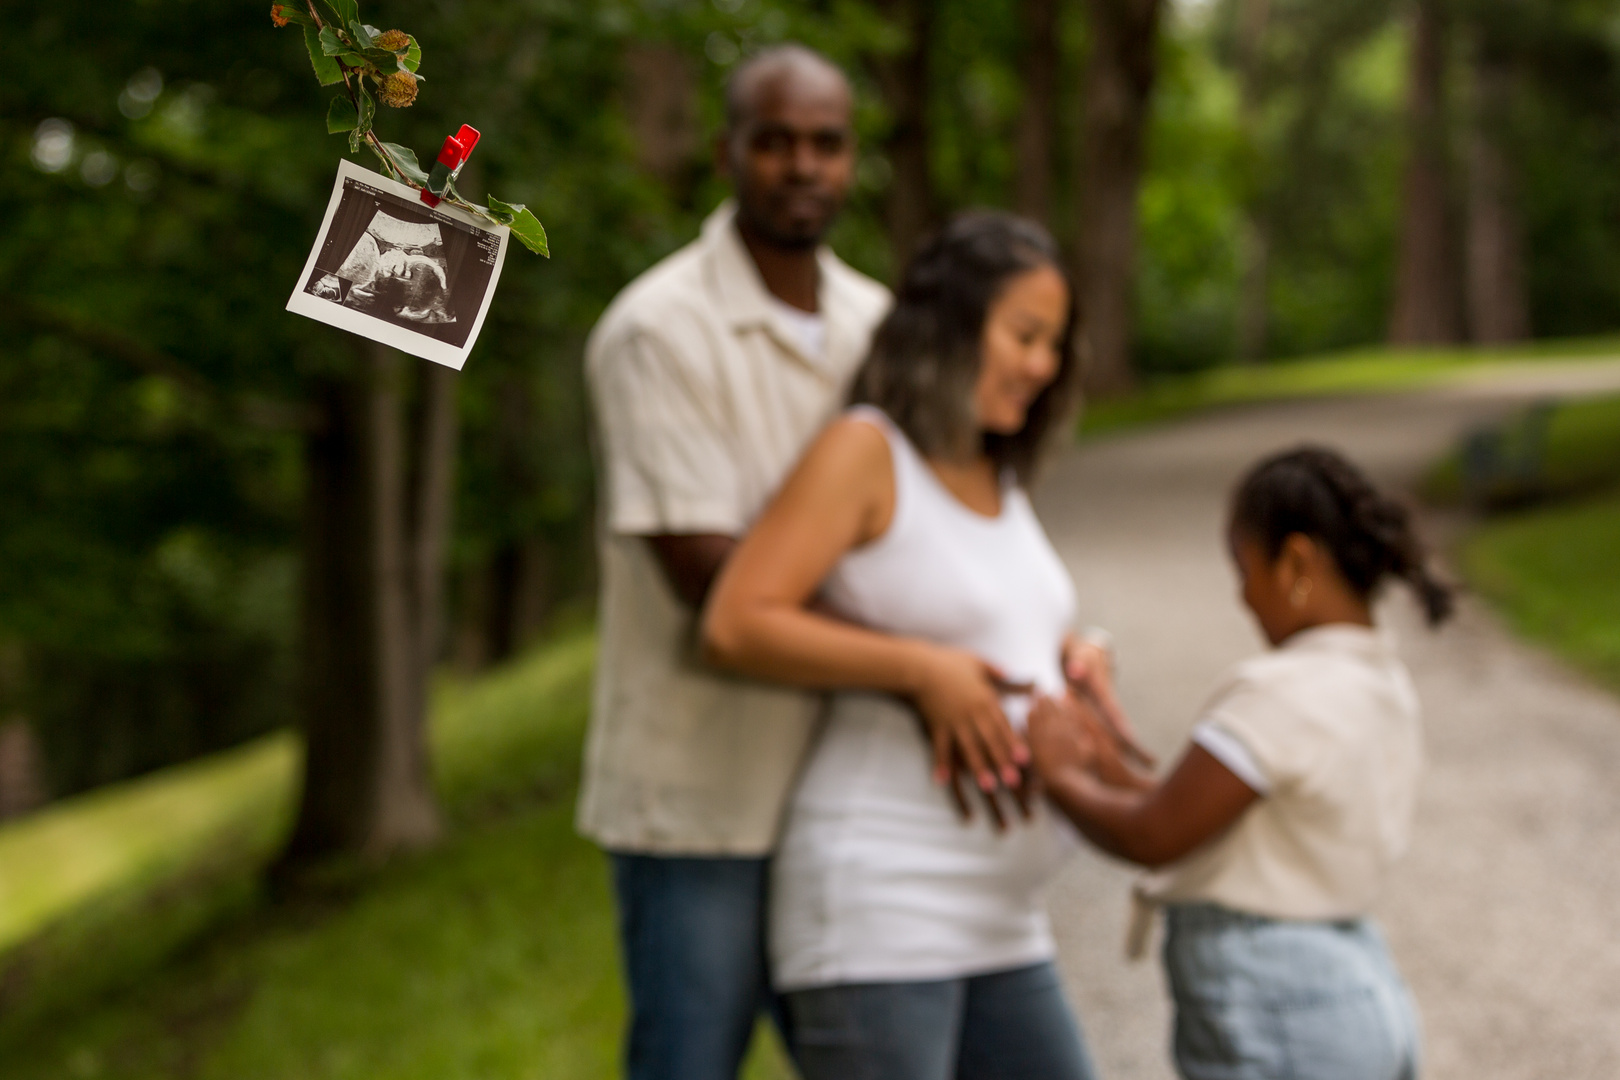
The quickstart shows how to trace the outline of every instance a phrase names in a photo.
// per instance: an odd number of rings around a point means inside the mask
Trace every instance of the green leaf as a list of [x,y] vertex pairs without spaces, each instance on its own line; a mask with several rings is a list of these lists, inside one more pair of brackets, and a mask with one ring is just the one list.
[[383,33],[376,27],[369,24],[364,24],[363,28],[373,39]]
[[399,67],[399,55],[390,51],[373,47],[364,50],[364,57],[366,62],[375,66],[383,73],[390,73]]
[[354,21],[358,20],[359,13],[358,0],[326,0],[338,17],[339,24],[345,26]]
[[340,94],[331,100],[326,120],[328,132],[334,134],[356,130],[358,123],[358,115],[354,104],[346,95]]
[[319,33],[319,43],[324,54],[330,57],[335,57],[347,50],[347,46],[343,43],[337,32],[332,27],[328,26],[321,29]]
[[530,251],[549,258],[549,243],[544,227],[523,204],[508,204],[490,195],[487,200],[489,215],[509,227],[512,234]]
[[401,66],[413,73],[417,72],[421,59],[421,47],[414,36],[409,35],[409,44],[401,59]]
[[357,48],[363,50],[371,48],[373,43],[372,39],[374,35],[368,32],[366,27],[356,19],[351,19],[347,24],[350,37]]
[[513,235],[531,251],[549,259],[549,244],[546,232],[542,224],[530,211],[525,208],[519,212],[516,219],[510,226]]
[[279,4],[281,17],[303,26],[310,26],[314,24],[308,14],[299,10],[291,0],[287,3]]
[[356,69],[364,73],[375,71],[374,65],[366,55],[350,51],[346,51],[337,55],[337,59],[351,68]]
[[322,44],[312,23],[303,27],[306,46],[319,84],[323,86],[330,86],[342,81],[342,75],[337,62],[325,53]]
[[487,196],[487,207],[489,215],[501,224],[510,225],[516,217],[519,211],[524,209],[523,204],[508,204],[493,196]]
[[410,148],[394,143],[381,143],[382,147],[386,150],[392,159],[392,163],[407,179],[420,186],[426,186],[429,174],[423,170],[414,151]]
[[375,104],[364,82],[357,79],[359,107],[359,115],[356,130],[357,135],[362,136],[371,131],[376,108]]

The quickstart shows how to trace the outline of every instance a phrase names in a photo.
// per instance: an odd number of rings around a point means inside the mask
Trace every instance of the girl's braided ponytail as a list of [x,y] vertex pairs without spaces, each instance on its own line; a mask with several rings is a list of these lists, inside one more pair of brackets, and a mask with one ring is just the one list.
[[1326,544],[1349,585],[1369,600],[1386,578],[1396,577],[1411,587],[1423,605],[1430,626],[1440,624],[1453,612],[1453,591],[1430,572],[1426,553],[1405,506],[1378,491],[1355,466],[1333,451],[1319,446],[1306,446],[1265,459],[1239,485],[1233,504],[1233,526],[1262,543],[1269,558],[1276,558],[1288,536],[1298,532]]

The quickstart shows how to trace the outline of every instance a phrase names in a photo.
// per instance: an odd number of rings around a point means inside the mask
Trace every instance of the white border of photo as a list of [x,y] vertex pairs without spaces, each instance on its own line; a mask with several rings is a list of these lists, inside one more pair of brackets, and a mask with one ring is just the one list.
[[[418,191],[342,158],[322,224],[285,310],[332,325],[410,354],[461,371],[479,335],[500,277],[510,237],[509,229],[477,220],[444,202],[434,209],[421,202]],[[343,198],[344,182],[350,178],[419,206],[422,211],[466,225],[497,238],[498,247],[490,278],[481,300],[475,321],[464,345],[459,347],[306,292],[335,214]]]

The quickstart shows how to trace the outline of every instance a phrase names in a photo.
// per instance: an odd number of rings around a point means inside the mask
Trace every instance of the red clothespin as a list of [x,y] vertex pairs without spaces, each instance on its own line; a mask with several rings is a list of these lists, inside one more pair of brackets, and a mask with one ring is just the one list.
[[464,123],[457,133],[446,138],[428,179],[427,187],[420,191],[421,200],[431,206],[438,205],[446,189],[459,173],[480,138],[480,131]]

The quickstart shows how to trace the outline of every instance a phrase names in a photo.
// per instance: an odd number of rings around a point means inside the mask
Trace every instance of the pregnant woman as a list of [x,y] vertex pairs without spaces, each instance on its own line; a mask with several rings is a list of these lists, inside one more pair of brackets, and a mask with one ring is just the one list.
[[1019,787],[1025,695],[1004,692],[1015,684],[1061,694],[1075,602],[1071,581],[1032,512],[1023,488],[1046,443],[1067,425],[1076,396],[1075,314],[1054,245],[1040,227],[1007,215],[982,213],[961,217],[923,247],[907,272],[852,391],[853,407],[823,433],[728,562],[707,607],[704,639],[714,662],[755,677],[834,689],[826,724],[800,781],[773,867],[770,941],[774,984],[785,996],[795,1052],[807,1080],[1089,1079],[1093,1075],[1078,1027],[1062,995],[1040,891],[1072,845],[1068,835],[1042,803],[1001,831],[986,814],[964,824],[949,792],[958,754],[989,800],[1000,784]]

